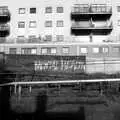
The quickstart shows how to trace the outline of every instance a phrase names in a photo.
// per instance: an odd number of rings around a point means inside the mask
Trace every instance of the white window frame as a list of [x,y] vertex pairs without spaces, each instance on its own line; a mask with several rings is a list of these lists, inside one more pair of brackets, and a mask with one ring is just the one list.
[[29,28],[36,28],[37,26],[37,25],[36,21],[30,21],[29,24]]
[[118,46],[114,47],[113,46],[113,51],[118,52],[116,53],[120,53],[120,47],[116,47]]
[[64,41],[64,35],[56,35],[56,41],[60,42],[58,41]]
[[36,35],[29,35],[28,38],[31,39],[35,39],[36,37]]
[[99,47],[93,47],[92,49],[93,53],[99,53],[100,51]]
[[109,48],[107,47],[103,47],[102,50],[103,53],[108,53],[109,52]]
[[120,5],[118,5],[117,8],[117,12],[120,12]]
[[48,48],[41,48],[41,54],[47,54],[48,52]]
[[63,47],[62,49],[62,53],[65,54],[69,54],[69,49],[71,48],[67,47]]
[[26,54],[27,53],[28,55],[28,48],[21,48],[21,54]]
[[120,26],[120,21],[119,19],[117,25]]
[[59,13],[63,13],[64,12],[64,8],[62,6],[58,6],[60,7],[57,7],[57,11],[55,12]]
[[37,54],[37,48],[31,48],[31,54]]
[[9,54],[16,54],[17,52],[17,48],[9,48]]
[[87,54],[88,52],[88,48],[86,47],[81,47],[80,49],[80,53]]
[[[52,35],[45,35],[45,41],[52,41]],[[46,39],[49,38],[51,39]]]
[[64,27],[64,21],[63,20],[59,20],[56,22],[56,26],[59,27]]
[[49,21],[45,21],[45,27],[52,27],[52,20],[47,20]]
[[[18,21],[18,28],[26,28],[25,27],[25,22],[23,21]],[[22,26],[23,27],[21,27],[21,26]]]
[[52,8],[53,7],[49,6],[45,8],[45,13],[52,13]]
[[51,54],[56,54],[57,53],[57,49],[55,48],[51,48]]
[[19,8],[19,14],[25,14],[26,10],[25,8]]
[[24,39],[25,39],[25,36],[23,35],[24,36],[20,35],[22,36],[17,36],[17,39],[21,39],[19,40]]

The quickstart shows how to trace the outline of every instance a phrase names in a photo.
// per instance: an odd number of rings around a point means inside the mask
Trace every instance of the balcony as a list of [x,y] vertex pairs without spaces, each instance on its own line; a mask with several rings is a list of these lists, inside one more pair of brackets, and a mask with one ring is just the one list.
[[110,34],[111,30],[112,32],[113,26],[112,28],[112,23],[103,22],[105,23],[101,25],[97,24],[93,23],[95,22],[85,21],[87,22],[83,21],[85,22],[73,22],[72,25],[71,30],[71,34],[78,35],[88,35],[92,33],[92,34],[97,35],[105,35]]
[[6,38],[4,37],[0,37],[0,43],[5,43],[6,42]]
[[0,6],[0,23],[4,23],[10,21],[10,13],[7,6]]
[[0,31],[3,31],[10,30],[10,26],[7,24],[0,24]]
[[84,4],[75,4],[72,9],[71,14],[71,19],[73,19],[77,21],[82,20],[92,19],[91,18],[94,20],[104,20],[109,19],[112,14],[112,7],[110,6],[108,6],[104,4],[90,4],[92,5]]
[[7,37],[10,33],[10,26],[7,24],[0,24],[0,37]]

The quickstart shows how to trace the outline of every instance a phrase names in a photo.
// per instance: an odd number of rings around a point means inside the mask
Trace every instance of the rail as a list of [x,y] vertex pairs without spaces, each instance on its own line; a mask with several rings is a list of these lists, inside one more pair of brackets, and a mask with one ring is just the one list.
[[90,4],[92,5],[84,4],[75,4],[72,8],[72,13],[88,14],[97,14],[95,13],[100,14],[102,13],[103,14],[111,14],[112,12],[112,6],[111,5],[103,4]]
[[96,79],[90,80],[92,79],[82,80],[84,79],[80,80],[66,80],[52,81],[37,81],[23,82],[12,82],[1,84],[0,83],[0,87],[9,86],[15,85],[13,86],[20,85],[31,85],[46,84],[57,84],[72,83],[84,83],[82,82],[86,83],[90,83],[101,82],[119,82],[120,80],[120,78],[115,78],[117,79]]

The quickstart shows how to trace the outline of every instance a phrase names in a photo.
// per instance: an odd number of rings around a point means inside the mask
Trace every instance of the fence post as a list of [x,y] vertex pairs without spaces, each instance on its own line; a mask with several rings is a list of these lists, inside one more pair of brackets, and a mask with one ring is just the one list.
[[19,84],[18,89],[18,98],[20,101],[21,95],[21,86]]
[[17,90],[17,85],[15,83],[14,88],[14,94],[16,94]]
[[30,94],[32,90],[32,86],[30,84],[29,89]]
[[18,87],[18,93],[21,97],[21,89],[22,89],[20,85]]

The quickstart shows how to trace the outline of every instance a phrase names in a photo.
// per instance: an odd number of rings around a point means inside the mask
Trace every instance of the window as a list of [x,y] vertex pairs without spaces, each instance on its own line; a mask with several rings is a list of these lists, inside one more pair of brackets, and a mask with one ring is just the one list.
[[120,6],[117,6],[117,12],[120,12]]
[[100,48],[97,47],[93,48],[93,53],[99,53],[99,49]]
[[21,39],[19,40],[24,39],[25,39],[25,36],[17,36],[17,39]]
[[57,51],[56,48],[51,48],[51,54],[56,54]]
[[30,54],[31,50],[30,52],[30,48],[21,48],[21,54]]
[[30,14],[35,14],[36,12],[36,8],[30,8]]
[[118,26],[120,26],[120,20],[118,20]]
[[17,41],[15,42],[20,43],[25,43],[26,42],[25,37],[26,36],[17,36]]
[[52,27],[52,21],[46,21],[45,23],[45,27]]
[[46,13],[52,13],[52,7],[46,7],[45,12]]
[[35,48],[31,48],[31,54],[37,54],[37,49]]
[[48,53],[48,49],[46,48],[41,48],[41,54],[47,54]]
[[62,51],[64,54],[68,54],[69,52],[69,47],[64,47],[63,46]]
[[37,49],[35,48],[21,48],[21,54],[37,54]]
[[102,50],[103,53],[108,53],[108,47],[104,47]]
[[80,52],[83,53],[88,53],[87,48],[80,48]]
[[113,50],[115,53],[119,53],[120,51],[120,47],[114,47]]
[[16,48],[9,48],[9,54],[16,54],[17,50]]
[[38,42],[37,39],[36,35],[29,35],[28,38],[28,42],[30,43],[34,43]]
[[56,37],[56,41],[64,41],[64,35],[57,35]]
[[18,28],[25,28],[25,22],[21,21],[19,22],[18,23]]
[[36,37],[36,35],[29,35],[29,39],[35,39]]
[[63,20],[59,20],[58,22],[57,20],[57,25],[55,26],[59,27],[63,27],[64,25],[63,24]]
[[25,14],[25,8],[19,8],[19,14]]
[[36,28],[36,21],[30,21],[29,26],[31,28]]
[[52,41],[52,35],[47,35],[46,34],[44,42],[45,41]]
[[63,13],[63,7],[57,7],[57,13]]
[[76,12],[80,12],[80,7],[74,7],[74,10],[72,11]]
[[94,4],[93,4],[91,8],[92,8],[92,12],[106,12],[106,5],[104,4],[96,4],[98,5]]

